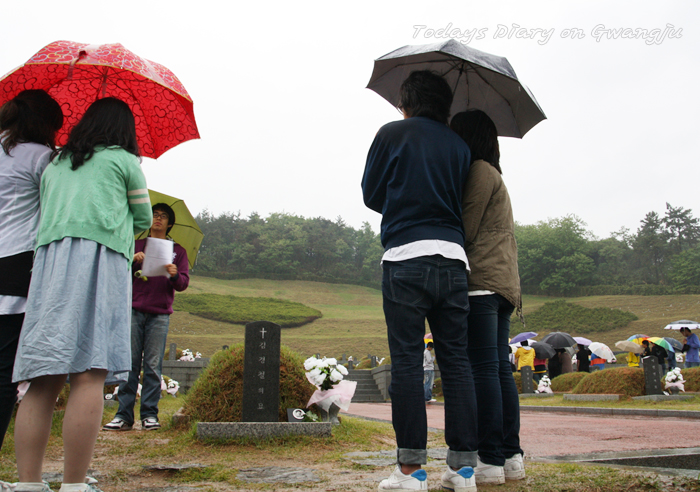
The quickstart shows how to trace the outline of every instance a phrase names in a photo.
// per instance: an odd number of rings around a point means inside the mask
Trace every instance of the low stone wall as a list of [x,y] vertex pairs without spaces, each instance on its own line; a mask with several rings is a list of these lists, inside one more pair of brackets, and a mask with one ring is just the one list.
[[180,393],[186,394],[209,362],[209,358],[201,358],[191,362],[172,360],[163,360],[162,374],[167,376],[177,381],[180,385]]

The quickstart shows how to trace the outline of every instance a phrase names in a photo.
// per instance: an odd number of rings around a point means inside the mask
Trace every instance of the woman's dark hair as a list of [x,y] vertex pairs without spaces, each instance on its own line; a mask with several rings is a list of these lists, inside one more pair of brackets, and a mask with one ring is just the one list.
[[400,102],[398,107],[404,111],[408,117],[426,117],[447,124],[453,99],[453,95],[449,85],[443,77],[432,71],[413,71],[405,80],[400,87]]
[[0,130],[3,134],[2,139],[2,150],[8,155],[17,144],[30,142],[48,146],[51,150],[55,148],[55,134],[63,126],[63,114],[61,108],[57,102],[43,90],[24,90],[11,100],[6,102],[0,109]]
[[97,146],[117,146],[136,156],[140,155],[137,141],[134,117],[128,105],[119,99],[109,97],[98,100],[91,104],[81,119],[71,132],[66,145],[57,152],[61,160],[70,155],[73,170],[77,169],[93,156]]
[[174,225],[176,220],[175,212],[170,206],[165,203],[160,202],[152,206],[153,212],[159,211],[168,214],[168,224],[169,226],[166,231],[166,234],[168,234]]
[[483,160],[489,163],[494,167],[502,174],[500,166],[500,154],[497,129],[494,123],[488,115],[480,110],[469,110],[457,114],[451,119],[450,127],[466,142],[470,149],[472,163],[477,160]]

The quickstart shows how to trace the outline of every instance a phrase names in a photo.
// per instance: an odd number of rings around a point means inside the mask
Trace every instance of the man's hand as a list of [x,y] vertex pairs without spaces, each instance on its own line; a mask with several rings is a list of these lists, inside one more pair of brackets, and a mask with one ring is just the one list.
[[143,252],[139,252],[134,254],[133,261],[135,263],[142,263],[145,257],[145,253]]
[[173,277],[177,275],[178,273],[177,266],[173,264],[167,264],[169,265],[165,265],[166,270],[171,277]]

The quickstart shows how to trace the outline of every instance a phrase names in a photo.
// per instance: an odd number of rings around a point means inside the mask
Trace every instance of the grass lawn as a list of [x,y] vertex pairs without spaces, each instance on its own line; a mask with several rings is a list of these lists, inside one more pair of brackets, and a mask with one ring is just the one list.
[[[223,280],[193,275],[189,289],[179,295],[210,293],[240,296],[279,298],[301,303],[321,311],[324,317],[301,327],[283,329],[282,343],[306,356],[318,353],[339,358],[343,353],[360,358],[370,354],[382,357],[389,355],[380,290],[357,286],[304,281],[278,281],[259,279]],[[700,319],[700,295],[679,295],[675,296],[604,296],[567,298],[567,301],[591,308],[606,307],[633,312],[639,319],[622,328],[609,332],[581,335],[606,344],[615,350],[614,343],[640,332],[650,336],[671,336],[680,339],[678,332],[662,329],[668,322],[680,319]],[[208,320],[183,312],[175,312],[171,318],[169,341],[177,343],[180,348],[188,348],[199,351],[205,356],[210,356],[222,346],[243,341],[244,326]],[[525,317],[543,304],[556,299],[540,296],[523,296]],[[540,333],[539,340],[546,333]],[[572,336],[580,335],[571,331]]]

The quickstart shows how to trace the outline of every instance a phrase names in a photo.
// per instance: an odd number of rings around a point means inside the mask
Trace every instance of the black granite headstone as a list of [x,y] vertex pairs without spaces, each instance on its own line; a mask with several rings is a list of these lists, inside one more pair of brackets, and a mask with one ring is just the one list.
[[373,368],[377,367],[377,360],[376,356],[372,356],[370,360],[371,360],[371,368]]
[[534,393],[534,389],[533,372],[531,366],[523,366],[521,369],[522,393],[527,394]]
[[245,339],[245,349],[242,404],[242,422],[279,422],[279,416],[280,341],[281,327],[275,323],[263,321],[246,324]]
[[171,361],[177,360],[176,350],[176,346],[177,347],[175,343],[171,343],[170,345],[169,358]]
[[644,370],[645,384],[646,395],[663,395],[663,390],[661,385],[662,369],[656,357],[646,357],[642,359],[642,366]]

